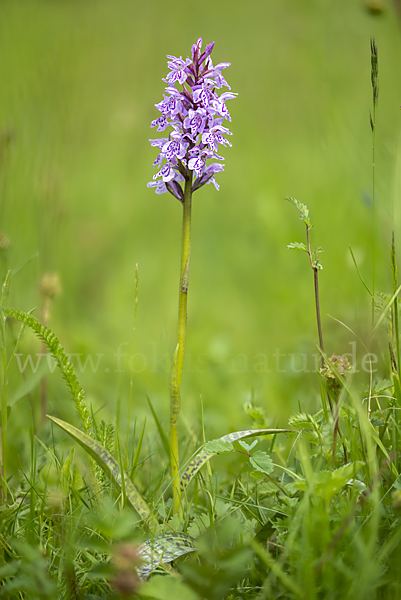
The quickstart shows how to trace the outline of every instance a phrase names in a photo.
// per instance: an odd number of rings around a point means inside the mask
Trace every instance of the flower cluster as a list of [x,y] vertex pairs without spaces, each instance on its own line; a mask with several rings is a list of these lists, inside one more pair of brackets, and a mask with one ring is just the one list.
[[[167,84],[163,100],[155,105],[162,115],[150,124],[162,133],[168,126],[173,126],[168,138],[150,140],[152,146],[159,148],[159,154],[153,166],[160,169],[148,186],[156,188],[156,193],[160,194],[168,191],[183,203],[184,193],[180,183],[184,181],[192,181],[192,192],[211,182],[219,189],[214,177],[217,172],[224,170],[224,164],[213,162],[207,166],[207,159],[225,160],[218,153],[219,145],[232,146],[225,136],[232,133],[222,124],[225,119],[231,121],[230,115],[225,103],[229,99],[235,98],[236,94],[229,91],[218,94],[216,90],[225,87],[231,89],[222,75],[223,69],[229,67],[231,63],[220,63],[214,67],[210,56],[215,42],[208,44],[202,54],[202,41],[201,37],[192,48],[192,61],[189,57],[185,59],[167,55],[170,72],[164,80]],[[182,86],[181,91],[175,84]]]

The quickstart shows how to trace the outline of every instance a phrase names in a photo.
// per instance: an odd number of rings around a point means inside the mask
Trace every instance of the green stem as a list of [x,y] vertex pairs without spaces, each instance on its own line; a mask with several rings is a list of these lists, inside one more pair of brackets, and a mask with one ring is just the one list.
[[372,132],[372,205],[373,218],[372,235],[372,251],[373,255],[372,268],[372,327],[374,324],[375,301],[376,257],[376,245],[375,222],[375,153],[375,140],[376,118],[376,103],[374,99],[373,104]]
[[177,344],[170,376],[170,433],[171,455],[171,470],[173,485],[173,509],[174,513],[179,512],[181,505],[181,494],[179,472],[178,426],[178,418],[181,406],[181,385],[184,359],[187,323],[187,301],[189,277],[190,253],[191,212],[192,190],[192,172],[189,172],[185,184],[185,190],[183,206],[182,237],[179,300],[178,331]]
[[[314,277],[314,281],[315,301],[316,313],[318,332],[319,340],[319,344],[320,350],[324,353],[323,335],[322,330],[321,320],[320,303],[319,289],[318,278],[318,269],[313,267]],[[322,367],[324,367],[324,360],[321,356],[322,363]]]
[[6,317],[1,310],[1,332],[3,351],[3,365],[2,388],[1,413],[2,417],[1,440],[2,459],[1,470],[2,480],[3,478],[2,496],[3,500],[7,498],[7,423],[7,360],[6,337]]
[[[310,264],[314,274],[314,284],[315,304],[317,324],[319,340],[319,345],[320,349],[324,354],[324,349],[322,329],[321,323],[320,300],[319,292],[318,275],[318,268],[314,265],[310,242],[309,229],[310,231],[311,226],[306,225],[306,229],[307,249],[310,261]],[[324,360],[322,355],[321,360],[322,368],[324,368]],[[317,260],[317,249],[316,251],[316,262]]]

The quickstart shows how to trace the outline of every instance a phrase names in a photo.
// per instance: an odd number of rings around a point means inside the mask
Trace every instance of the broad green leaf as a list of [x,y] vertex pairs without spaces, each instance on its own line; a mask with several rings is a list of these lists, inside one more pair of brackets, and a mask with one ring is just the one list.
[[173,599],[186,600],[198,600],[199,596],[185,584],[181,581],[173,577],[168,577],[161,575],[155,575],[152,579],[141,587],[140,592],[141,597],[154,600],[169,600]]
[[304,243],[297,242],[293,242],[288,244],[287,245],[287,249],[297,249],[302,250],[306,252],[308,252],[308,248],[307,247]]
[[145,542],[138,547],[138,551],[144,561],[137,569],[138,574],[141,579],[145,579],[161,564],[170,562],[185,554],[195,551],[194,538],[184,533],[170,533],[157,536]]
[[[121,489],[123,485],[121,468],[118,462],[109,451],[105,448],[97,441],[75,427],[57,418],[47,415],[48,418],[72,437],[77,442],[81,445],[84,449],[97,463],[105,472],[118,486]],[[150,516],[150,510],[146,503],[127,474],[123,470],[126,498],[139,514],[141,518],[146,519]]]
[[274,468],[273,462],[269,455],[262,451],[257,451],[250,457],[250,461],[253,466],[259,471],[266,474],[270,474]]
[[[196,474],[209,459],[217,453],[213,452],[209,452],[202,448],[190,462],[182,476],[181,481],[181,488],[183,492]],[[248,437],[256,435],[274,435],[291,431],[288,429],[269,429],[257,429],[241,431],[228,434],[219,438],[219,441],[235,442],[236,441]]]
[[328,502],[345,487],[348,482],[363,465],[363,461],[355,461],[357,462],[347,464],[333,471],[324,470],[313,474],[313,478],[307,481],[304,479],[293,482],[292,486],[297,489],[304,491],[308,485],[312,487],[316,495],[323,498]]
[[204,447],[204,451],[212,453],[222,453],[229,452],[234,450],[232,443],[228,441],[224,441],[217,439],[218,440],[213,440],[206,443]]

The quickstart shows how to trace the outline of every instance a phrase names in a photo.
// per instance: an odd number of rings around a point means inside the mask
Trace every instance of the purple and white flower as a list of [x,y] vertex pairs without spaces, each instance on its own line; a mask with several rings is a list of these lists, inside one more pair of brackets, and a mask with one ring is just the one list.
[[207,111],[203,108],[199,108],[196,110],[189,109],[188,115],[184,120],[184,128],[191,131],[191,136],[194,137],[198,135],[203,133],[208,119]]
[[157,131],[163,131],[171,125],[172,131],[167,138],[150,140],[151,144],[161,150],[154,164],[159,170],[147,187],[154,188],[157,194],[169,192],[183,203],[184,193],[180,183],[192,181],[192,192],[206,184],[213,183],[217,190],[219,186],[215,180],[215,174],[224,170],[224,165],[214,162],[207,165],[208,160],[224,160],[218,153],[219,145],[232,146],[225,136],[232,133],[222,125],[224,120],[232,121],[225,103],[237,94],[227,91],[219,95],[216,91],[224,86],[231,90],[221,73],[231,63],[223,63],[213,66],[211,58],[214,42],[208,44],[202,54],[202,39],[192,46],[191,57],[185,59],[167,54],[169,72],[164,80],[167,84],[162,101],[155,105],[162,116],[152,121],[151,127],[157,127]]
[[186,69],[191,63],[191,61],[188,57],[184,62],[182,57],[179,58],[169,55],[166,56],[172,60],[168,62],[168,66],[172,72],[169,73],[164,81],[174,83],[177,81],[182,84],[187,80],[187,74]]
[[218,149],[218,144],[221,144],[225,146],[233,146],[229,141],[225,139],[222,133],[231,134],[231,132],[226,128],[220,125],[215,125],[208,131],[202,134],[202,142],[208,145],[216,153]]

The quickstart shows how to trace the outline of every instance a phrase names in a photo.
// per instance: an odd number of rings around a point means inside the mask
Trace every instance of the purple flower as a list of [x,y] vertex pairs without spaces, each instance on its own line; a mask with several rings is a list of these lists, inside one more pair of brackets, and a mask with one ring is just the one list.
[[216,91],[224,86],[231,90],[221,73],[231,63],[223,63],[213,66],[211,58],[214,42],[208,44],[202,54],[202,41],[200,37],[192,47],[191,54],[192,58],[184,58],[167,55],[169,72],[164,80],[167,84],[162,101],[155,105],[162,116],[152,121],[151,125],[161,132],[171,126],[172,130],[167,138],[150,140],[151,144],[159,149],[159,154],[153,165],[159,170],[147,187],[154,188],[157,194],[169,192],[183,203],[184,193],[180,184],[185,181],[192,181],[192,192],[206,184],[213,183],[218,190],[218,185],[215,180],[215,174],[224,170],[224,165],[213,162],[207,166],[208,160],[224,160],[218,153],[219,146],[232,146],[225,136],[232,133],[221,124],[226,120],[232,121],[225,102],[236,97],[230,90],[219,95]]
[[203,133],[206,125],[207,118],[208,118],[207,112],[204,108],[200,108],[194,111],[190,108],[188,115],[184,120],[184,128],[191,131],[192,138],[197,135]]
[[157,126],[157,131],[162,131],[166,129],[169,125],[166,115],[162,115],[162,116],[155,120],[151,122],[151,127],[153,127]]
[[218,144],[223,144],[221,145],[228,146],[226,145],[232,146],[232,144],[223,137],[222,132],[228,134],[232,133],[226,128],[220,125],[215,125],[208,131],[202,134],[202,141],[204,144],[208,144],[211,149],[216,153],[218,149]]
[[167,54],[167,58],[173,59],[167,64],[171,71],[167,76],[167,78],[163,81],[174,83],[177,81],[181,84],[185,82],[187,78],[186,67],[191,64],[191,61],[188,57],[185,62],[182,59],[182,57],[178,58]]

